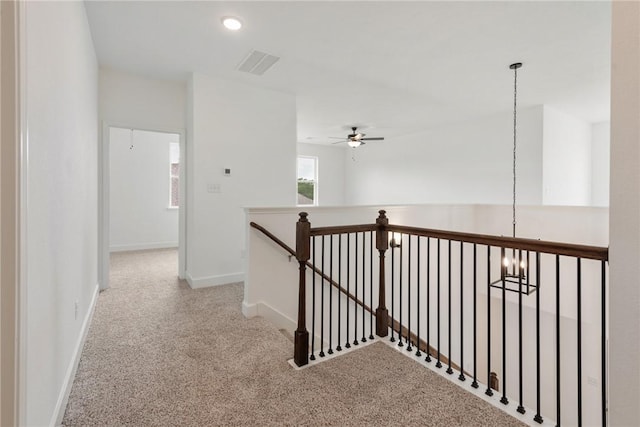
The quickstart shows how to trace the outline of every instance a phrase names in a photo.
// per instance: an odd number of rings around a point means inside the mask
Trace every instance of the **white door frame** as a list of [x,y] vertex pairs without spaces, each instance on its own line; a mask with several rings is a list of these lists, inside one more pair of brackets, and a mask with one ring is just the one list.
[[186,159],[186,133],[184,129],[179,129],[156,126],[141,126],[133,124],[125,124],[117,122],[103,121],[102,128],[101,146],[98,152],[99,158],[99,207],[98,211],[99,237],[98,261],[100,290],[109,288],[109,244],[110,226],[109,222],[110,214],[110,191],[109,187],[110,179],[110,168],[109,164],[110,156],[109,146],[110,142],[109,131],[111,127],[163,133],[179,134],[180,154],[180,192],[179,207],[178,270],[178,277],[184,280],[186,268],[186,200],[188,196],[186,190],[186,170],[188,166]]
[[0,31],[1,37],[0,60],[2,64],[0,79],[1,92],[0,139],[0,275],[0,425],[21,425],[25,423],[26,367],[26,212],[27,193],[28,139],[26,117],[26,71],[25,62],[26,24],[25,3],[21,1],[1,1],[0,5],[2,22]]

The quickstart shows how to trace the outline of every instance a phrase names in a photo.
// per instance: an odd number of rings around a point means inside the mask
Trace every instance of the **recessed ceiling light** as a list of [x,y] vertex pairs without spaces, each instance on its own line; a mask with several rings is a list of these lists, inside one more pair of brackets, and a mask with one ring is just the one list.
[[229,16],[222,18],[222,22],[225,27],[230,30],[235,31],[239,30],[242,26],[242,22],[237,18]]

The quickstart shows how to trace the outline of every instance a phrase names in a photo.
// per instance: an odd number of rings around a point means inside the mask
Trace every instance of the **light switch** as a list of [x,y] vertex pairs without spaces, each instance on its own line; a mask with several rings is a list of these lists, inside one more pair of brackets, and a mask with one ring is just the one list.
[[207,187],[207,192],[210,193],[221,193],[221,185],[217,183],[212,183],[214,184],[208,184]]

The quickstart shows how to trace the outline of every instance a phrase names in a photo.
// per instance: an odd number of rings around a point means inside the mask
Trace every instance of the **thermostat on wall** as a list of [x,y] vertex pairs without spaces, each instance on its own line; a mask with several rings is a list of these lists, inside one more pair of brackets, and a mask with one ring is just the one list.
[[231,176],[231,169],[229,168],[225,168],[223,171],[224,176]]

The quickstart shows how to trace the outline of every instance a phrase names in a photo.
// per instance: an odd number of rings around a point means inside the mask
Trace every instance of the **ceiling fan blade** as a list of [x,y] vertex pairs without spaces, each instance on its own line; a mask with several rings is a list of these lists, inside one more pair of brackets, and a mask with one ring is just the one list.
[[340,141],[331,143],[332,145],[344,143],[347,141],[342,140],[344,141]]
[[372,137],[370,138],[362,138],[359,140],[364,141],[379,141],[384,140],[384,137]]
[[342,137],[327,137],[327,139],[339,139],[343,140],[346,138]]

